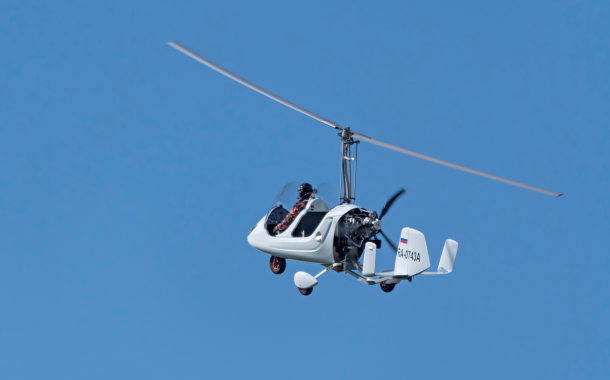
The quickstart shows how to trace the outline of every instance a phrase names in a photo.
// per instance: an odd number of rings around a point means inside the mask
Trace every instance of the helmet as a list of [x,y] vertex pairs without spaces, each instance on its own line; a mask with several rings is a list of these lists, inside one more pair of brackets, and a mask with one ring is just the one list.
[[313,189],[311,185],[308,183],[304,183],[299,186],[298,191],[299,197],[302,198],[307,194],[310,193],[312,193]]

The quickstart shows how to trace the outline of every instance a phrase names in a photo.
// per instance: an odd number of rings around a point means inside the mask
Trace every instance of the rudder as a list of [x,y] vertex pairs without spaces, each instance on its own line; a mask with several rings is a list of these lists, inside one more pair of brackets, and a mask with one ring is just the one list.
[[402,231],[396,258],[394,271],[394,275],[403,275],[414,276],[427,270],[430,266],[428,252],[424,234],[416,230],[409,228],[404,228]]

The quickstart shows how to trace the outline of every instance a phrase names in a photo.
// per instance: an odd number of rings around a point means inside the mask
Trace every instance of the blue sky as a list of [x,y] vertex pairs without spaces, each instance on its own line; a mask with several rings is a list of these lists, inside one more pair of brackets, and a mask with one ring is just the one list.
[[[607,1],[287,2],[50,2],[4,1],[0,6],[0,324],[0,367],[5,379],[146,379],[243,378],[295,379],[372,377],[553,378],[607,378],[610,371],[610,127],[610,5]],[[406,185],[412,189],[384,219],[384,230],[396,238],[404,226],[425,232],[433,268],[437,265],[445,238],[460,242],[455,270],[450,276],[417,278],[387,294],[334,273],[325,274],[311,296],[300,296],[292,280],[297,270],[317,273],[319,265],[290,262],[283,276],[270,273],[267,255],[250,248],[245,238],[287,181],[339,184],[339,139],[332,129],[236,84],[167,46],[173,39],[261,86],[331,120],[383,141],[565,194],[555,199],[363,144],[360,151],[358,204],[378,211],[390,193]],[[378,254],[380,268],[393,266],[394,253],[385,246]]]

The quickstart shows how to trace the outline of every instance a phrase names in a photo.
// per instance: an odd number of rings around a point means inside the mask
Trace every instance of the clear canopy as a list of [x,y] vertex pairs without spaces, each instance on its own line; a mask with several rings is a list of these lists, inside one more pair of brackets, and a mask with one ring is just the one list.
[[[278,194],[273,202],[272,207],[279,207],[281,206],[289,210],[298,200],[298,188],[301,183],[294,182],[290,182],[283,187]],[[331,207],[332,201],[331,186],[327,183],[322,183],[315,187],[314,188],[314,197],[324,200],[330,208]]]

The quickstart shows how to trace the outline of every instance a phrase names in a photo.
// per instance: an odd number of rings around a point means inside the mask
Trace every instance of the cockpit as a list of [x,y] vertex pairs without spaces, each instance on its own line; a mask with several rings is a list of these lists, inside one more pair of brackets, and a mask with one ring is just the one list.
[[283,187],[275,199],[265,221],[265,229],[270,236],[291,237],[308,237],[312,235],[320,224],[329,210],[329,208],[323,197],[327,197],[329,188],[328,184],[323,183],[314,188],[309,199],[307,200],[302,209],[288,227],[280,233],[274,235],[274,230],[278,224],[282,223],[299,200],[298,191],[299,183],[291,182]]

